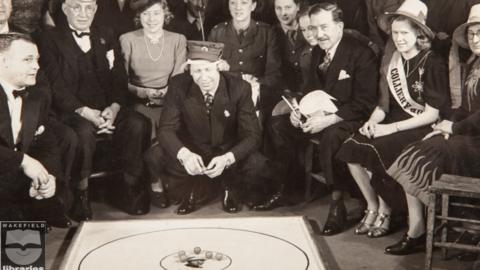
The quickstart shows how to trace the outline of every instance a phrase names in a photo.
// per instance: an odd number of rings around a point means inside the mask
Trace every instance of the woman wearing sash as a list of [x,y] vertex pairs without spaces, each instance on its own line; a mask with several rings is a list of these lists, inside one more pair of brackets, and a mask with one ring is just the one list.
[[[168,9],[166,0],[133,0],[131,6],[136,12],[141,29],[126,33],[119,37],[126,70],[129,77],[128,89],[134,95],[132,104],[134,109],[148,117],[152,123],[152,140],[155,140],[155,132],[158,126],[162,109],[163,97],[167,91],[170,77],[183,72],[182,66],[186,60],[186,40],[183,35],[163,30],[164,23],[168,23],[173,16]],[[163,208],[169,205],[160,176],[161,172],[161,167],[155,157],[156,152],[151,147],[145,155],[147,169],[151,179],[151,200],[154,205]],[[153,145],[158,144],[153,141]]]
[[355,234],[365,234],[369,237],[374,238],[384,236],[390,232],[390,218],[392,207],[396,208],[405,203],[401,187],[392,179],[388,175],[386,171],[400,153],[405,146],[422,138],[431,131],[430,125],[439,118],[439,112],[447,99],[448,89],[448,71],[446,65],[441,58],[433,54],[429,49],[428,43],[434,36],[433,32],[425,25],[425,19],[427,12],[427,6],[418,0],[406,0],[396,12],[387,13],[379,18],[379,25],[383,31],[391,34],[396,50],[393,54],[388,66],[384,66],[381,71],[380,87],[381,91],[379,105],[375,108],[367,122],[359,129],[359,133],[346,140],[337,155],[339,159],[347,163],[350,171],[367,202],[367,209],[364,217],[355,230]]
[[409,229],[399,242],[386,248],[386,253],[397,255],[406,255],[416,251],[418,246],[425,244],[425,231],[424,206],[428,204],[428,188],[432,183],[440,178],[442,174],[454,174],[472,177],[480,177],[480,82],[480,4],[472,6],[468,21],[457,28],[454,33],[453,38],[460,47],[472,50],[472,55],[467,61],[462,78],[465,78],[462,89],[462,103],[459,109],[455,110],[449,120],[444,120],[433,127],[434,131],[426,136],[425,140],[420,141],[407,147],[391,166],[388,170],[388,174],[400,183],[406,192],[409,215]]

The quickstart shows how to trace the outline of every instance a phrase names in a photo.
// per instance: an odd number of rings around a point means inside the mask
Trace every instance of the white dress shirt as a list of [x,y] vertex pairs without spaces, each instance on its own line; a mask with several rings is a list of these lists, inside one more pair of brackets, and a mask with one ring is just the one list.
[[[87,35],[81,37],[77,37],[73,31],[77,32],[79,34],[82,32],[78,31],[77,31],[69,24],[70,29],[72,29],[72,36],[73,36],[75,41],[80,48],[84,53],[87,53],[91,48],[91,44],[90,37],[91,36]],[[90,31],[86,31],[84,32],[88,32]]]
[[19,140],[19,136],[22,126],[22,119],[21,117],[23,101],[21,97],[13,97],[13,90],[22,90],[20,89],[16,89],[10,84],[0,80],[0,83],[4,91],[7,96],[7,102],[10,114],[11,121],[12,137],[13,135],[14,144],[17,144]]

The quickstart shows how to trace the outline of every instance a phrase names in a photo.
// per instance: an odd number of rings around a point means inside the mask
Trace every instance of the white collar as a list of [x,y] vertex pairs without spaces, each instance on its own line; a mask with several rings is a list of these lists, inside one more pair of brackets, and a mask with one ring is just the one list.
[[80,31],[76,29],[70,24],[68,24],[70,29],[74,31],[78,34],[85,33],[90,33],[90,29],[89,29],[86,31]]
[[5,24],[1,30],[0,28],[0,34],[5,34],[9,33],[10,29],[9,31],[9,27],[8,23],[5,23]]
[[25,87],[19,89],[13,86],[13,85],[6,81],[2,79],[0,79],[0,84],[2,87],[4,91],[9,99],[13,99],[13,91],[16,90],[23,90],[27,87]]
[[288,27],[280,23],[280,25],[285,34],[290,30],[292,30],[297,31],[298,29],[298,23],[294,23],[296,24],[292,27]]

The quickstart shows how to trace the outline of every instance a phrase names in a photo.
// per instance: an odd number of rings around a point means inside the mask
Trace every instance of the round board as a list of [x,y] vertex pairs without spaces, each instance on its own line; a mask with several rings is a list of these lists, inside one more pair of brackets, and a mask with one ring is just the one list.
[[185,228],[162,230],[147,232],[126,236],[110,241],[91,250],[82,258],[78,270],[109,269],[159,269],[178,270],[201,269],[216,270],[227,269],[231,270],[236,269],[262,270],[267,269],[285,270],[298,269],[308,269],[309,259],[305,252],[298,246],[284,239],[272,235],[246,230],[226,228],[204,227],[206,228]]

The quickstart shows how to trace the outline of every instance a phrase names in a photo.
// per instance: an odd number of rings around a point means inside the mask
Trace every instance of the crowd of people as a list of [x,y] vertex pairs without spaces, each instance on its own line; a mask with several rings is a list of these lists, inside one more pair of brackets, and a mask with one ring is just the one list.
[[[267,211],[283,205],[292,188],[302,181],[300,154],[312,138],[318,141],[316,164],[332,189],[328,216],[323,228],[323,235],[336,235],[346,229],[348,212],[344,203],[344,194],[349,193],[365,202],[365,215],[354,230],[355,234],[378,238],[392,232],[393,216],[407,212],[409,228],[400,241],[386,248],[385,253],[396,255],[410,254],[425,243],[425,209],[428,199],[428,187],[444,173],[480,177],[480,162],[478,81],[480,73],[480,4],[472,0],[325,1],[321,0],[183,0],[98,0],[32,1],[0,0],[0,220],[45,220],[50,226],[71,227],[70,219],[84,221],[93,219],[89,195],[89,178],[98,162],[95,152],[104,141],[109,141],[120,172],[111,191],[120,192],[120,207],[130,215],[146,215],[152,205],[163,209],[177,203],[179,215],[189,214],[221,194],[223,211],[238,213],[244,204],[256,211]],[[322,90],[331,97],[336,108],[334,113],[301,114],[297,111],[280,110],[282,94],[298,100],[314,90]]]

